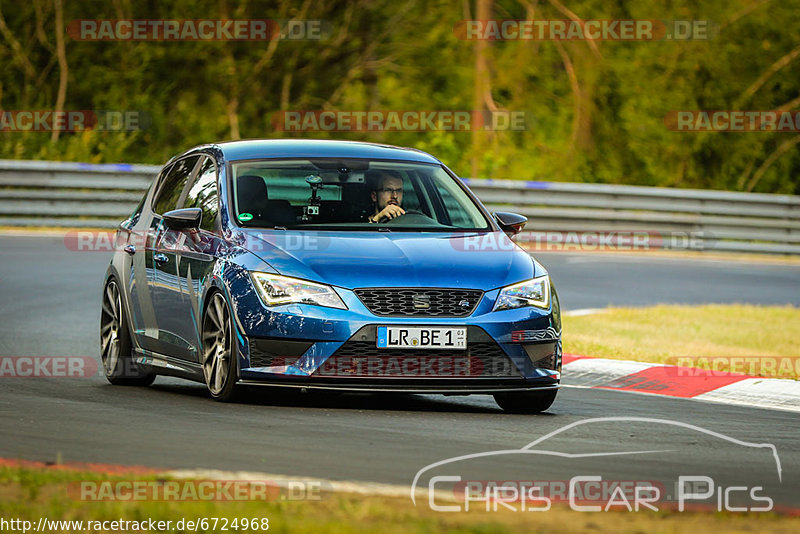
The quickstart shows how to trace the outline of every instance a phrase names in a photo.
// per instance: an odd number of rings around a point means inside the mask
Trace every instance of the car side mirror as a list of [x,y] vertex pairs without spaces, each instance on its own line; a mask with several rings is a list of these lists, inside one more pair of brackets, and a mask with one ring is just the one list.
[[527,217],[518,214],[506,212],[495,212],[493,215],[501,228],[509,237],[518,234],[523,229],[527,222]]
[[167,212],[163,215],[166,226],[173,230],[197,230],[201,224],[202,216],[202,209],[198,208],[185,208]]

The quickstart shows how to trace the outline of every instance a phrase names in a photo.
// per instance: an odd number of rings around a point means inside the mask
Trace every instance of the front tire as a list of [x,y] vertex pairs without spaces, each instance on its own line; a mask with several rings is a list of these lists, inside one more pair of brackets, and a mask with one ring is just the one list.
[[495,401],[505,412],[512,413],[521,413],[525,414],[538,413],[545,411],[553,404],[557,394],[557,390],[550,390],[538,392],[533,391],[502,393],[494,394]]
[[233,400],[235,392],[235,387],[238,376],[238,361],[232,322],[228,305],[221,293],[215,292],[211,297],[206,307],[203,320],[202,343],[203,354],[202,361],[203,372],[208,391],[213,399],[224,402]]
[[143,368],[132,360],[132,343],[128,327],[127,318],[121,300],[119,288],[115,280],[111,279],[105,286],[102,303],[100,329],[100,343],[102,364],[107,380],[113,385],[146,386],[151,385],[155,378],[155,374]]

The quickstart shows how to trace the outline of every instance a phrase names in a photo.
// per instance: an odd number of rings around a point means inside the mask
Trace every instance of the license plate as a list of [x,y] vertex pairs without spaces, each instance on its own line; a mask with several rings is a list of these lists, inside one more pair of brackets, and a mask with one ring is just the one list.
[[377,331],[377,348],[456,349],[466,349],[466,327],[428,327],[378,326]]

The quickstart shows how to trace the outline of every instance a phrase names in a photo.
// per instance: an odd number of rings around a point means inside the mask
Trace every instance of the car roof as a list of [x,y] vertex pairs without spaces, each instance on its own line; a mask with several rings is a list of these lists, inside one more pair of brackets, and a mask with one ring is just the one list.
[[332,140],[284,139],[253,139],[247,140],[221,142],[194,148],[186,153],[198,150],[213,148],[222,152],[225,160],[230,161],[269,158],[359,158],[382,160],[410,161],[415,162],[441,164],[438,159],[420,150],[389,145],[363,142]]

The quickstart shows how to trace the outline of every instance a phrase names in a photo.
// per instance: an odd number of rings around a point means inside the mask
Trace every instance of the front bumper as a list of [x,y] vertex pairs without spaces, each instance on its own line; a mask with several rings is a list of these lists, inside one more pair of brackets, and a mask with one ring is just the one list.
[[[560,321],[557,301],[547,310],[530,307],[491,312],[499,291],[487,291],[469,317],[450,318],[434,317],[379,317],[371,313],[352,291],[335,288],[349,309],[344,310],[297,304],[266,308],[254,291],[240,295],[235,304],[241,335],[239,341],[241,383],[280,386],[358,391],[385,391],[464,394],[558,388],[560,383],[561,359]],[[462,326],[467,328],[467,351],[378,349],[375,338],[377,327],[382,325],[405,326]]]
[[416,380],[411,382],[407,379],[390,379],[355,381],[351,379],[341,380],[328,379],[324,380],[288,378],[277,380],[271,380],[266,378],[254,379],[242,379],[238,384],[274,387],[287,387],[291,388],[351,392],[388,392],[418,394],[442,394],[449,395],[488,394],[537,390],[554,390],[560,387],[560,383],[524,380],[470,379],[466,380],[452,379],[432,379]]

